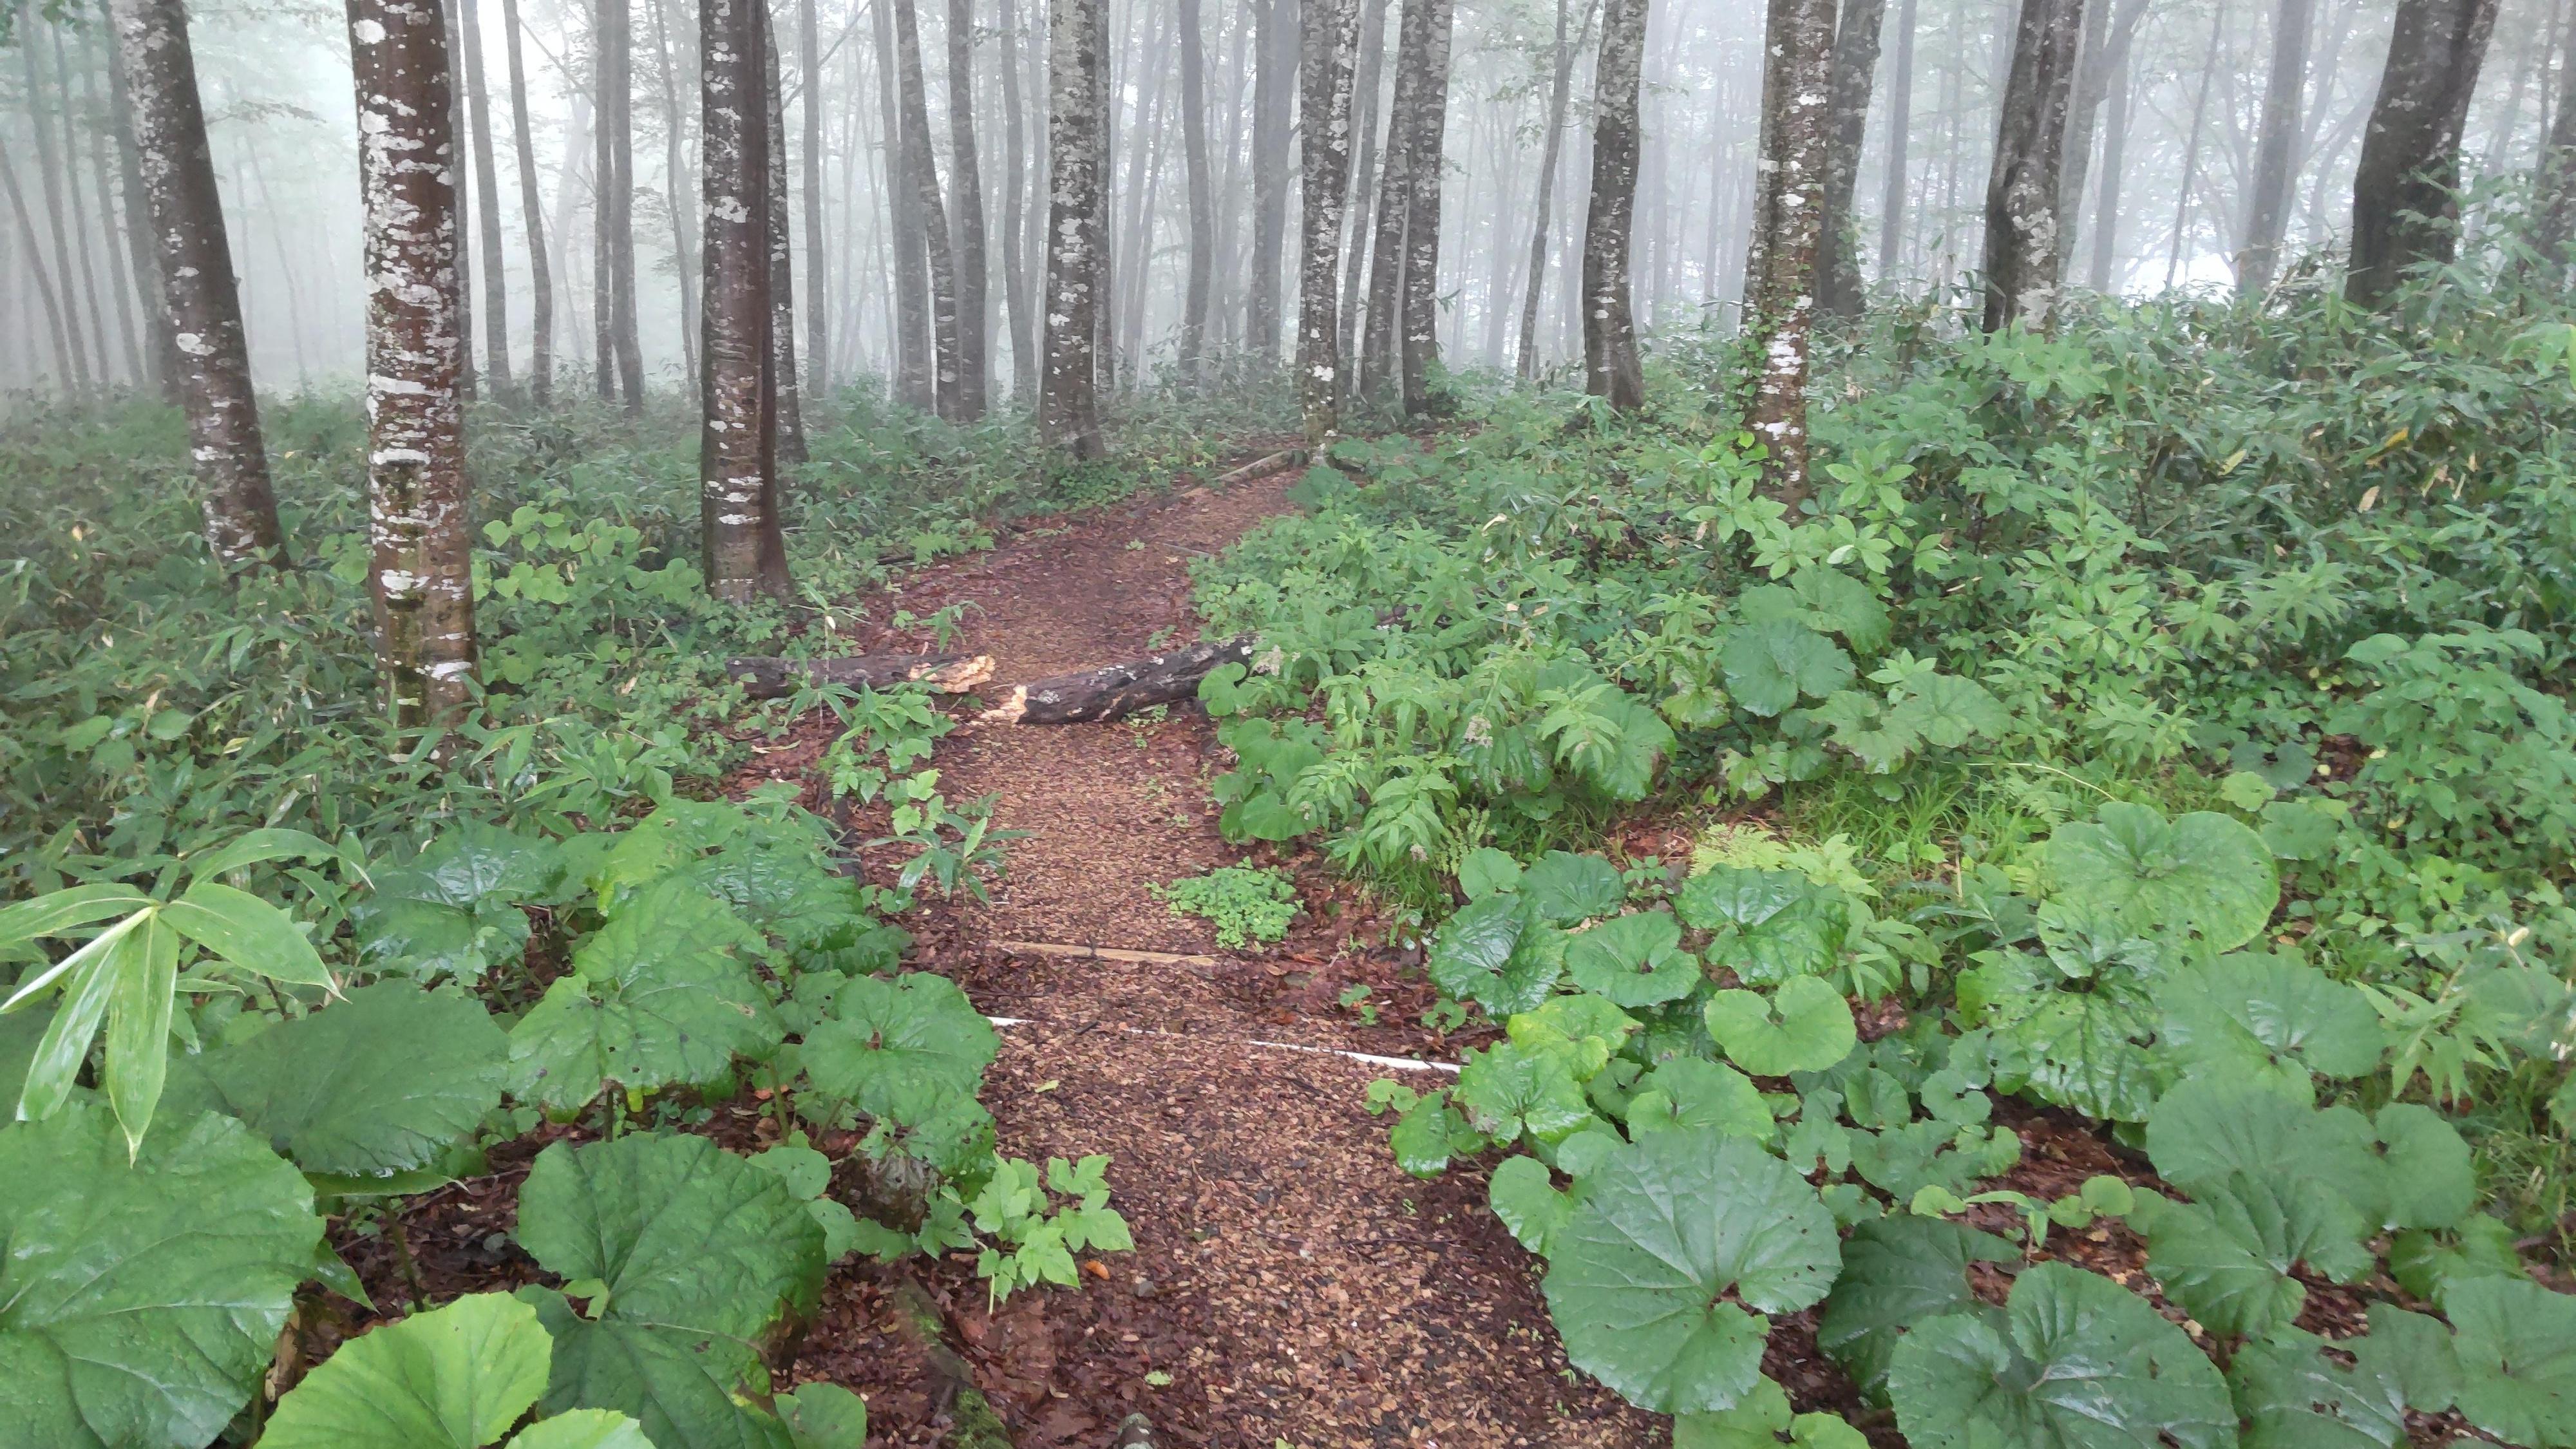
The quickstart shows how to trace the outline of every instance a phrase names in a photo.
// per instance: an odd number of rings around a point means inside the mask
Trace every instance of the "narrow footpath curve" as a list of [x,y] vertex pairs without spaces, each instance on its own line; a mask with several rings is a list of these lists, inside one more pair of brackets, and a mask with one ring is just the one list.
[[[965,905],[923,928],[919,963],[959,978],[987,1014],[1013,1019],[987,1088],[1004,1152],[1031,1158],[1110,1154],[1110,1181],[1139,1250],[1102,1259],[1081,1291],[1025,1294],[988,1319],[969,1279],[948,1270],[934,1288],[960,1326],[980,1383],[1002,1408],[1020,1446],[1105,1446],[1126,1414],[1142,1411],[1162,1445],[1327,1449],[1358,1445],[1631,1449],[1663,1441],[1662,1425],[1567,1369],[1538,1290],[1536,1265],[1483,1206],[1482,1174],[1457,1171],[1428,1184],[1399,1172],[1361,1094],[1386,1069],[1332,1054],[1249,1045],[1257,1041],[1400,1054],[1409,1035],[1357,1026],[1332,1001],[1343,980],[1393,977],[1392,958],[1347,945],[1336,923],[1306,921],[1282,948],[1221,952],[1206,922],[1175,917],[1148,888],[1244,858],[1220,839],[1204,782],[1224,767],[1208,721],[1187,705],[1162,718],[1097,725],[971,727],[943,741],[935,759],[950,799],[998,794],[997,824],[1030,832],[1010,847],[1009,878],[988,906]],[[874,615],[968,603],[961,647],[992,654],[1002,683],[1115,662],[1194,637],[1188,567],[1287,506],[1294,471],[1088,514],[1063,531],[920,572]],[[890,1365],[904,1356],[879,1282],[835,1288],[799,1369],[875,1384],[871,1445],[935,1443],[944,1424],[933,1390]],[[1073,956],[1071,946],[1196,958],[1158,961]]]

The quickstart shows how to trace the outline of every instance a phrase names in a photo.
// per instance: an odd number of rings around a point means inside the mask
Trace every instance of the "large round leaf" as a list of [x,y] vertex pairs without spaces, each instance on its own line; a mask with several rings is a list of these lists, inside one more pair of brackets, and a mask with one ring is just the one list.
[[1897,1345],[1889,1378],[1900,1430],[1915,1449],[2223,1449],[2236,1445],[2237,1417],[2223,1380],[2204,1354],[2142,1299],[2105,1278],[2053,1262],[2029,1268],[2015,1284],[2000,1325],[1970,1313],[1941,1317],[1917,1326]]
[[1697,958],[1679,948],[1680,926],[1670,911],[1657,910],[1611,918],[1568,938],[1565,959],[1566,974],[1573,984],[1625,1008],[1652,1006],[1688,995],[1703,978]]
[[1797,621],[1777,618],[1739,626],[1727,634],[1719,649],[1728,691],[1748,712],[1765,717],[1774,716],[1796,704],[1801,695],[1820,698],[1850,684],[1855,672],[1850,656],[1823,635]]
[[2454,1325],[2460,1377],[2457,1403],[2471,1423],[2511,1443],[2541,1449],[2563,1449],[2576,1443],[2576,1296],[2552,1292],[2523,1278],[2502,1276],[2455,1281],[2445,1289],[2442,1304]]
[[2311,1091],[2311,1073],[2337,1078],[2365,1076],[2378,1065],[2386,1040],[2376,1011],[2360,990],[2299,961],[2267,954],[2233,954],[2178,973],[2156,988],[2155,999],[2162,1015],[2161,1043],[2188,1075],[2201,1071],[2282,1087],[2300,1095]]
[[547,1383],[553,1348],[534,1308],[503,1293],[485,1293],[462,1297],[444,1307],[391,1322],[344,1344],[280,1401],[259,1449],[478,1449],[495,1441],[540,1397]]
[[1856,1025],[1848,1003],[1821,978],[1802,975],[1781,984],[1768,999],[1753,990],[1725,990],[1712,994],[1703,1011],[1705,1026],[1732,1062],[1754,1076],[1777,1077],[1800,1071],[1820,1071],[1841,1061],[1857,1043]]
[[249,1399],[273,1351],[297,1283],[309,1274],[322,1229],[303,1178],[234,1120],[217,1114],[161,1124],[129,1166],[127,1142],[105,1105],[76,1101],[48,1120],[0,1128],[0,1357],[0,1449],[199,1449],[211,1442]]
[[1818,1301],[1832,1284],[1840,1259],[1834,1224],[1812,1187],[1754,1141],[1707,1130],[1657,1132],[1615,1152],[1584,1178],[1585,1197],[1570,1220],[1553,1235],[1544,1292],[1570,1360],[1640,1406],[1660,1413],[1715,1412],[1731,1408],[1756,1386],[1768,1324],[1759,1314],[1793,1311]]
[[2199,1077],[2179,1084],[2158,1102],[2146,1125],[2148,1152],[2160,1176],[2193,1194],[2223,1191],[2230,1176],[2309,1180],[2337,1192],[2373,1222],[2383,1219],[2387,1202],[2386,1169],[2375,1153],[2371,1123],[2348,1106],[2315,1110],[2277,1092]]
[[1895,1349],[1905,1333],[1923,1322],[1977,1308],[1966,1273],[1972,1261],[2013,1262],[2021,1256],[2013,1245],[1993,1235],[1941,1219],[1899,1215],[1861,1223],[1844,1244],[1842,1268],[1818,1322],[1817,1341],[1873,1400],[1884,1400]]
[[1836,964],[1849,925],[1849,912],[1839,891],[1816,884],[1798,872],[1751,869],[1718,865],[1684,882],[1675,903],[1683,923],[1715,934],[1706,953],[1711,964],[1729,966],[1748,984],[1764,985],[1829,970]]
[[1617,869],[1601,856],[1551,850],[1524,872],[1517,884],[1517,892],[1543,920],[1562,926],[1616,913],[1625,898],[1625,888]]
[[1000,1044],[992,1026],[953,982],[931,973],[909,973],[891,981],[870,977],[853,978],[833,994],[830,1017],[809,1031],[801,1053],[805,1069],[818,1088],[869,1113],[911,1121],[930,1114],[944,1097],[974,1095]]
[[2164,936],[2197,937],[2210,952],[2231,950],[2261,933],[2279,899],[2279,883],[2271,853],[2252,829],[2226,815],[2193,811],[2170,822],[2149,806],[2117,802],[2102,806],[2095,822],[2074,822],[2058,828],[2046,843],[2044,859],[2060,898],[2116,913],[2136,930]]

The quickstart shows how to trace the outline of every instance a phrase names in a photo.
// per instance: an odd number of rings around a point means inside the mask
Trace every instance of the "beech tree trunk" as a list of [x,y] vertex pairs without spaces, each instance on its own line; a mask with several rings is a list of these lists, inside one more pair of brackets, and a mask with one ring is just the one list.
[[115,194],[119,188],[107,160],[111,130],[105,109],[100,105],[97,72],[102,68],[94,34],[85,27],[80,33],[82,99],[91,119],[89,143],[93,182],[99,199],[101,232],[108,244],[104,264],[113,305],[117,340],[129,374],[139,387],[150,383],[153,374],[136,339],[134,307],[143,273],[129,274],[130,254],[119,242]]
[[780,56],[766,2],[759,6],[766,109],[766,199],[769,211],[765,240],[769,259],[771,320],[769,366],[766,382],[773,421],[772,458],[801,463],[808,459],[801,412],[801,394],[795,337],[794,274],[788,192],[786,142]]
[[973,0],[949,0],[947,33],[948,103],[951,150],[950,186],[954,219],[959,385],[955,414],[961,422],[979,420],[987,411],[990,371],[987,284],[989,269],[983,194],[973,112]]
[[1341,386],[1338,311],[1338,269],[1349,174],[1351,83],[1359,13],[1357,0],[1304,0],[1300,61],[1303,154],[1298,386],[1308,443],[1320,444],[1337,433]]
[[53,250],[53,275],[60,285],[63,325],[57,350],[58,357],[67,353],[75,394],[86,395],[92,388],[90,351],[81,308],[81,293],[76,281],[75,250],[65,225],[66,209],[62,193],[63,181],[52,124],[41,108],[44,88],[38,69],[35,36],[22,31],[19,42],[32,132],[36,143],[36,168]]
[[1622,412],[1643,406],[1643,379],[1631,309],[1629,259],[1639,148],[1639,91],[1649,0],[1605,0],[1600,51],[1596,60],[1591,188],[1583,254],[1584,324],[1587,390]]
[[1038,412],[1042,441],[1078,462],[1107,456],[1098,413],[1096,378],[1098,252],[1103,248],[1100,164],[1105,93],[1100,21],[1106,0],[1054,0],[1050,14],[1048,53],[1050,183],[1045,321],[1045,366]]
[[1888,97],[1885,168],[1878,247],[1878,269],[1883,286],[1894,276],[1902,236],[1908,189],[1908,157],[1911,123],[1917,0],[1902,0],[1897,20],[1897,45]]
[[827,257],[825,249],[823,106],[820,48],[815,0],[798,0],[798,54],[803,141],[802,172],[804,194],[803,219],[807,274],[805,290],[806,319],[805,385],[815,395],[828,397],[831,360],[831,337]]
[[1263,373],[1278,366],[1282,326],[1282,259],[1284,251],[1292,132],[1292,106],[1299,69],[1299,0],[1252,0],[1256,19],[1253,130],[1254,229],[1246,314],[1245,345],[1252,368]]
[[[108,328],[97,282],[86,199],[80,177],[78,136],[75,128],[71,78],[59,26],[49,26],[56,122],[60,122],[59,180],[69,205],[70,235],[74,241],[71,266],[67,267],[65,284],[80,304],[73,310],[76,318],[85,311],[88,343],[95,361],[96,379],[103,389],[113,382]],[[47,122],[30,90],[31,115],[41,136]],[[37,40],[32,32],[23,32],[23,44],[32,55]],[[78,287],[72,287],[72,273],[76,269]]]
[[465,86],[472,161],[476,185],[476,218],[483,255],[480,271],[483,312],[480,330],[486,358],[484,370],[496,397],[507,398],[512,388],[502,228],[477,0],[459,0],[459,24],[464,50],[462,72]]
[[1178,0],[1179,54],[1183,95],[1182,113],[1188,210],[1188,256],[1183,318],[1177,349],[1178,371],[1183,387],[1195,390],[1203,384],[1202,370],[1212,292],[1216,246],[1214,200],[1206,121],[1207,100],[1205,47],[1201,0]]
[[2534,250],[2550,270],[2545,275],[2563,279],[2567,270],[2569,240],[2576,235],[2576,18],[2572,18],[2563,49],[2567,57],[2561,93],[2545,139],[2536,172],[2534,207],[2536,215],[2532,239]]
[[641,413],[643,374],[638,329],[632,217],[632,44],[627,0],[595,0],[595,203],[596,245],[594,263],[598,395],[608,401],[622,392],[627,411]]
[[2351,255],[2344,296],[2357,307],[2377,307],[2418,264],[2450,261],[2456,253],[2460,137],[2498,9],[2498,0],[2399,0],[2387,62],[2365,135],[2355,177]]
[[551,407],[554,370],[552,276],[544,230],[543,209],[532,140],[523,63],[517,0],[502,0],[507,46],[513,132],[532,285],[532,352],[530,382],[531,398],[539,408]]
[[1402,402],[1407,416],[1419,416],[1430,409],[1429,374],[1438,360],[1437,305],[1446,122],[1454,0],[1430,0],[1422,85],[1409,144],[1414,154],[1408,167],[1409,213],[1406,224],[1401,323],[1403,332],[1401,354]]
[[1817,307],[1826,314],[1851,319],[1861,314],[1864,297],[1854,203],[1872,93],[1886,14],[1886,0],[1843,0],[1831,69],[1829,100],[1831,120],[1816,287]]
[[[135,105],[119,38],[110,34],[109,91],[124,203],[125,243],[132,257],[147,337],[152,380],[165,402],[185,406],[184,377],[188,364],[177,345],[150,205],[142,175]],[[111,30],[119,26],[112,6],[108,7]]]
[[[460,398],[470,402],[477,397],[472,246],[475,207],[468,188],[470,131],[460,57],[465,47],[456,6],[443,4],[448,62],[452,69],[449,80],[450,134],[454,151],[453,190],[457,311],[456,328],[459,346],[458,387]],[[296,332],[294,273],[286,272],[290,335]],[[305,375],[300,345],[296,351],[299,380]],[[261,205],[268,208],[265,183],[260,181]],[[279,247],[281,263],[285,259],[281,240]]]
[[284,543],[264,450],[227,233],[205,128],[183,0],[116,0],[111,9],[123,88],[132,101],[138,182],[158,251],[151,261],[162,291],[155,313],[171,319],[174,350],[181,355],[172,378],[181,390],[207,540],[214,557],[226,567],[283,560]]
[[1038,391],[1038,329],[1033,315],[1024,238],[1028,181],[1024,136],[1025,124],[1020,77],[1024,39],[1017,13],[1017,0],[999,0],[1004,63],[999,67],[1005,126],[1005,166],[1003,235],[1005,302],[1008,310],[1012,355],[1014,400],[1019,407],[1032,407]]
[[931,347],[931,306],[928,292],[926,246],[919,217],[916,188],[911,181],[911,133],[902,102],[901,69],[896,59],[890,3],[872,5],[884,143],[887,202],[894,274],[892,284],[896,354],[896,398],[906,405],[930,412],[940,405]]
[[41,239],[8,152],[0,148],[0,192],[5,192],[25,246],[25,270],[47,321],[52,360],[58,369],[70,353],[60,300],[46,262]]
[[1372,184],[1377,165],[1379,145],[1378,115],[1385,46],[1385,19],[1390,0],[1363,0],[1363,16],[1358,42],[1358,56],[1351,115],[1357,130],[1357,150],[1351,173],[1349,208],[1344,219],[1348,235],[1338,319],[1337,355],[1340,360],[1342,398],[1347,401],[1355,396],[1358,353],[1358,322],[1367,269],[1368,244],[1373,225],[1375,189]]
[[[1537,325],[1545,278],[1556,176],[1560,162],[1576,45],[1569,33],[1569,0],[1557,0],[1552,61],[1550,100],[1532,220],[1527,283],[1519,323],[1516,371],[1520,381],[1529,382],[1536,374]],[[1584,25],[1589,26],[1591,8],[1588,3]]]
[[2260,119],[2255,166],[2246,218],[2244,244],[2236,261],[2239,292],[2257,297],[2268,290],[2277,271],[2294,177],[2300,161],[2295,150],[2301,134],[2301,110],[2306,74],[2314,0],[2279,0],[2276,10],[2271,65]]
[[2047,325],[2061,288],[2066,221],[2060,210],[2066,125],[2083,16],[2082,0],[2022,0],[1986,198],[1984,330],[2001,331],[2018,321],[2037,328]]
[[1408,233],[1413,194],[1411,178],[1418,113],[1422,108],[1432,12],[1440,0],[1405,0],[1396,54],[1396,71],[1370,251],[1367,306],[1359,363],[1359,396],[1374,410],[1387,413],[1401,406],[1400,335]]
[[698,372],[697,336],[699,324],[696,279],[693,275],[695,247],[689,230],[692,205],[686,180],[685,123],[678,90],[676,53],[671,45],[665,0],[651,0],[659,86],[663,102],[666,218],[671,229],[681,305],[681,330],[684,370],[694,388]]
[[1831,136],[1830,86],[1835,34],[1835,0],[1770,0],[1766,19],[1762,133],[1752,234],[1747,263],[1748,340],[1759,364],[1748,425],[1765,443],[1764,492],[1794,508],[1809,496],[1806,388],[1814,307],[1814,285]]
[[463,363],[454,180],[458,169],[447,42],[439,7],[396,0],[347,0],[358,126],[367,305],[368,500],[377,649],[391,723],[398,734],[445,727],[466,714],[472,698],[476,648],[471,571],[471,496],[464,468],[460,379]]
[[2086,285],[2098,294],[2110,291],[2117,253],[2121,216],[2121,198],[2124,175],[2124,145],[2130,122],[2133,68],[2128,48],[2122,47],[2115,56],[2109,92],[2100,175],[2090,239],[2090,261]]
[[700,7],[702,185],[705,205],[702,367],[701,506],[703,570],[711,593],[726,602],[745,603],[758,594],[783,599],[789,593],[776,482],[775,417],[766,373],[772,361],[771,259],[767,233],[773,216],[769,195],[770,109],[766,103],[764,0],[704,0]]
[[898,58],[906,172],[916,214],[921,220],[928,261],[931,334],[935,357],[935,407],[940,417],[964,422],[958,281],[950,231],[929,137],[926,93],[914,0],[893,0]]

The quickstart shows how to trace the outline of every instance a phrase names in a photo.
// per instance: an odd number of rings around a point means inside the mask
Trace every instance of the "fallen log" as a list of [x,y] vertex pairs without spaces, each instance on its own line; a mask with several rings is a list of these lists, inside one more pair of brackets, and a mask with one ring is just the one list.
[[1289,449],[1267,455],[1219,476],[1211,481],[1210,487],[1223,489],[1282,468],[1300,466],[1306,462],[1309,455],[1304,449]]
[[979,717],[982,722],[1005,724],[1060,724],[1115,720],[1140,709],[1194,697],[1201,679],[1224,663],[1248,663],[1253,650],[1253,635],[1243,635],[1230,640],[1201,643],[1134,662],[1112,665],[1078,673],[1054,676],[1013,687],[1009,700]]
[[889,653],[814,660],[796,660],[765,656],[743,656],[726,660],[727,676],[741,683],[750,699],[782,698],[807,685],[836,685],[848,688],[883,688],[900,683],[921,683],[937,693],[964,694],[990,681],[995,667],[989,655],[938,654],[925,656]]

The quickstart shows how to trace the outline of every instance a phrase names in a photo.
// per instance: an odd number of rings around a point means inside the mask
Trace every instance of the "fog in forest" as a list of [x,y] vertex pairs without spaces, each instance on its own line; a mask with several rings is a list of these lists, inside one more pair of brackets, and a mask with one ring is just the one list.
[[[2092,0],[2069,126],[2069,284],[2128,293],[2235,284],[2277,35],[2284,12],[2312,12],[2286,204],[2284,259],[2338,247],[2350,229],[2352,171],[2388,50],[2391,7],[2380,0]],[[252,369],[261,391],[346,388],[362,351],[357,156],[344,14],[303,0],[203,0],[189,9],[200,87],[246,318]],[[1459,0],[1440,213],[1440,355],[1450,368],[1514,369],[1538,223],[1547,233],[1534,336],[1539,370],[1581,365],[1577,299],[1599,0]],[[16,392],[135,381],[146,359],[110,41],[98,10],[22,10],[0,67],[0,389]],[[1632,272],[1638,318],[1653,338],[1733,324],[1745,260],[1760,118],[1762,9],[1741,0],[1667,0],[1649,11]],[[1962,286],[1979,260],[1987,175],[2017,0],[1886,0],[1851,229],[1871,285],[1909,295]],[[884,16],[877,0],[806,0],[776,7],[798,285],[815,276],[806,228],[820,221],[827,381],[887,375],[892,319]],[[1117,376],[1132,383],[1170,364],[1184,307],[1189,225],[1177,0],[1112,0],[1109,135]],[[629,9],[632,207],[641,360],[651,384],[678,386],[693,362],[682,291],[699,265],[697,18],[686,0],[639,0]],[[584,379],[595,369],[596,14],[545,0],[517,5],[528,134],[554,296],[558,368]],[[974,0],[973,99],[986,207],[996,387],[1017,377],[1006,271],[1015,257],[1034,296],[1043,270],[1044,0]],[[1241,349],[1258,262],[1262,0],[1201,4],[1216,229],[1211,346]],[[2465,129],[2462,176],[2473,193],[2529,174],[2566,92],[2569,0],[2504,0]],[[501,249],[470,214],[471,294],[481,317],[487,267],[504,277],[515,366],[526,367],[532,297],[503,5],[484,0],[471,16],[496,175]],[[931,146],[949,178],[947,6],[918,6]],[[1397,5],[1364,4],[1360,79],[1375,78],[1377,118],[1354,122],[1364,160],[1391,98]],[[1273,251],[1287,307],[1296,296],[1296,168],[1283,157],[1286,244]],[[1570,63],[1549,205],[1541,212],[1561,24]]]

